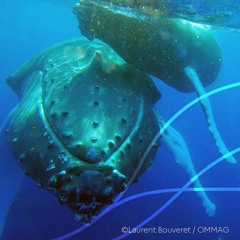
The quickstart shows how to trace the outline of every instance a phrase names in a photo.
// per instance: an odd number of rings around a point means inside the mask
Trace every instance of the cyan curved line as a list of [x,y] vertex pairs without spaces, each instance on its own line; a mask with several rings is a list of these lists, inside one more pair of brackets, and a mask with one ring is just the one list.
[[[220,87],[205,94],[195,99],[186,105],[173,115],[163,126],[153,139],[142,157],[138,165],[138,166],[132,176],[127,185],[130,186],[133,182],[140,170],[143,164],[152,148],[152,147],[155,143],[169,126],[180,116],[186,111],[194,105],[199,102],[203,99],[208,98],[208,97],[221,92],[237,87],[240,87],[240,82],[236,82],[236,83],[231,84]],[[116,197],[115,202],[118,202],[128,189],[127,187],[125,190],[125,191],[122,192]]]
[[[183,188],[172,188],[168,189],[163,189],[155,190],[139,193],[123,199],[121,200],[112,207],[111,210],[115,209],[115,208],[128,202],[131,201],[144,197],[161,194],[168,193],[175,193],[181,190]],[[212,188],[189,188],[183,189],[183,192],[240,192],[240,187],[238,188],[228,187],[223,188],[221,187],[216,187]],[[106,212],[105,215],[107,214]]]
[[[166,193],[176,193],[179,191],[183,190],[183,192],[240,192],[240,188],[232,188],[234,187],[228,188],[215,187],[213,188],[185,188],[187,189],[177,188],[163,189],[155,190],[139,193],[123,199],[115,204],[106,209],[108,211],[103,211],[101,214],[97,215],[101,217],[99,219],[111,211],[120,206],[128,202],[141,198],[153,195],[163,194]],[[59,239],[65,239],[73,236],[81,232],[85,229],[92,225],[93,224],[89,225],[85,225],[80,228],[76,229],[75,231],[68,234],[64,235],[64,238],[58,237],[60,238],[55,238],[56,240]]]
[[[182,114],[194,105],[199,102],[203,99],[221,92],[232,89],[233,88],[240,87],[240,82],[236,82],[236,83],[229,84],[222,87],[220,87],[209,92],[195,99],[183,107],[168,120],[161,129],[159,133],[156,134],[156,135],[148,147],[140,161],[140,162],[137,168],[132,177],[128,182],[128,186],[130,186],[136,176],[149,153],[151,149],[154,144],[167,128],[169,126]],[[101,213],[100,213],[92,223],[88,225],[85,225],[69,233],[53,239],[51,240],[63,240],[73,236],[81,232],[85,229],[97,222],[97,221],[114,208],[114,205],[118,203],[118,202],[128,189],[127,187],[126,190],[119,194],[115,200],[114,204],[105,209],[106,210]],[[173,196],[174,197],[177,193]]]
[[[201,176],[215,166],[221,162],[226,158],[230,156],[232,156],[237,153],[240,152],[240,146],[232,151],[222,156],[208,165],[204,168],[198,173],[193,177],[181,188],[163,205],[151,215],[139,224],[138,225],[134,227],[134,229],[138,229],[142,227],[152,220],[157,216],[165,209],[177,199],[185,190],[187,188],[195,181]],[[131,231],[112,239],[115,240],[119,240],[124,238],[130,235],[132,233]]]

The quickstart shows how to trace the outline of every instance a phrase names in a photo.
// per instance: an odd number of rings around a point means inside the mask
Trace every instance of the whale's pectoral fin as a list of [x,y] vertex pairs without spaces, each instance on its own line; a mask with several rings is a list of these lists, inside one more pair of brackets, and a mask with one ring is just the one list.
[[216,205],[211,201],[209,199],[206,195],[207,194],[203,191],[205,190],[202,191],[197,193],[199,196],[200,194],[203,195],[205,194],[206,197],[204,198],[206,198],[204,202],[203,200],[203,205],[206,211],[206,214],[211,217],[215,215],[216,209]]
[[[200,98],[200,102],[204,111],[210,132],[220,153],[223,155],[227,154],[229,152],[222,139],[217,128],[213,115],[211,105],[209,100],[208,97],[204,97],[205,98]],[[202,97],[206,94],[201,82],[196,71],[191,67],[185,67],[184,70],[185,73],[194,86],[197,93],[199,97]],[[236,159],[232,156],[228,156],[226,160],[230,163],[236,163]]]
[[[196,172],[192,162],[190,154],[187,146],[183,138],[175,129],[170,126],[168,126],[168,128],[163,132],[162,137],[162,142],[163,146],[167,149],[174,159],[177,164],[183,168],[188,175],[190,179],[196,176]],[[201,188],[201,191],[196,191],[197,194],[201,199],[203,205],[206,210],[206,214],[209,216],[213,216],[215,214],[216,208],[215,204],[209,199],[204,190],[198,178],[193,183],[195,188]],[[164,125],[164,121],[162,120],[161,119],[160,124],[162,126]]]

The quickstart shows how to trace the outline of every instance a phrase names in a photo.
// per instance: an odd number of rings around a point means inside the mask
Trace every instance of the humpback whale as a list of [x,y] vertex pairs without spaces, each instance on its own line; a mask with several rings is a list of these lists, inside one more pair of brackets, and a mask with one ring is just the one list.
[[[159,125],[152,107],[161,95],[149,77],[135,68],[129,65],[109,47],[100,41],[89,42],[86,38],[65,41],[56,45],[44,51],[26,63],[7,79],[8,83],[16,93],[19,99],[19,103],[10,115],[6,130],[6,135],[9,146],[14,156],[26,175],[36,181],[39,186],[55,195],[61,204],[65,204],[70,207],[83,222],[88,223],[95,217],[104,206],[112,203],[115,196],[126,188],[127,184],[144,153],[154,137],[159,131]],[[152,147],[151,151],[136,177],[140,176],[151,164],[156,152],[159,142],[158,140]]]
[[[217,128],[212,111],[211,105],[209,99],[201,99],[201,95],[205,94],[204,86],[208,86],[216,79],[221,66],[222,58],[220,49],[214,37],[200,26],[186,20],[162,17],[161,14],[156,16],[154,11],[146,13],[144,6],[145,2],[139,7],[138,3],[132,2],[128,4],[125,0],[123,4],[101,0],[93,1],[82,0],[74,6],[73,11],[77,16],[81,33],[91,40],[95,38],[99,38],[110,46],[127,62],[133,65],[139,69],[156,77],[178,90],[185,92],[190,92],[195,90],[200,98],[210,132],[221,155],[227,154],[228,150],[223,141]],[[231,163],[236,163],[235,157],[227,157],[227,161]]]

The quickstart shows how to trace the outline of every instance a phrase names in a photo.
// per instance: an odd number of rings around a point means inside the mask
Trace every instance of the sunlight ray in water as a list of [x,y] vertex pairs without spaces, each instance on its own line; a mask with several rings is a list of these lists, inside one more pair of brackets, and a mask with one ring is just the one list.
[[[141,168],[141,167],[155,142],[156,142],[167,128],[179,117],[185,112],[197,103],[204,99],[221,92],[229,90],[235,88],[240,87],[240,82],[236,82],[234,83],[217,88],[195,99],[187,104],[172,116],[165,124],[161,129],[159,133],[156,135],[147,149],[140,162],[132,177],[128,182],[128,186],[130,186]],[[203,169],[185,184],[182,188],[178,189],[174,189],[173,192],[176,192],[172,198],[171,198],[161,207],[153,214],[146,219],[141,223],[134,228],[139,228],[143,226],[150,221],[159,214],[166,208],[174,201],[185,191],[192,191],[190,190],[186,190],[194,181],[216,165],[221,162],[228,157],[237,153],[240,152],[240,147],[232,151],[227,153],[211,163]],[[55,238],[51,240],[63,240],[73,236],[81,232],[87,228],[91,226],[99,220],[105,215],[109,212],[116,207],[121,205],[121,202],[125,204],[124,198],[120,203],[120,200],[129,188],[126,188],[126,190],[119,194],[115,200],[114,204],[108,207],[101,213],[96,218],[91,224],[83,226],[71,232],[60,237]],[[131,233],[127,233],[119,236],[115,238],[116,240],[125,238]],[[233,191],[233,188],[229,188],[229,191]],[[227,188],[223,191],[228,191]],[[196,190],[201,192],[201,189]],[[235,190],[239,191],[237,187]],[[207,191],[206,188],[203,189]],[[135,199],[134,196],[131,197]],[[216,189],[211,190],[217,190]]]

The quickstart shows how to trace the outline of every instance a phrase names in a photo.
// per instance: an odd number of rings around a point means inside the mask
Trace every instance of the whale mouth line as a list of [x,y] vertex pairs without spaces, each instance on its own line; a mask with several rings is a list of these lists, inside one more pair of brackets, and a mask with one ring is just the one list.
[[[40,103],[38,106],[39,112],[39,116],[41,116],[42,121],[46,126],[46,130],[51,137],[54,141],[62,150],[61,152],[67,152],[71,159],[75,158],[73,154],[68,150],[64,144],[62,144],[62,143],[56,134],[49,121],[46,115],[46,111],[43,98],[44,96],[42,88],[43,89],[44,89],[43,82],[43,80],[41,86],[40,90],[40,95],[39,98],[38,96]],[[42,73],[44,77],[44,74],[42,70],[39,70],[42,72]]]

